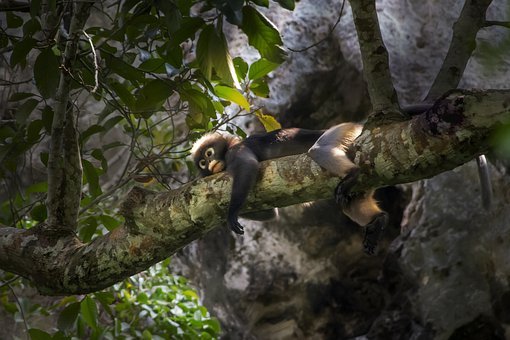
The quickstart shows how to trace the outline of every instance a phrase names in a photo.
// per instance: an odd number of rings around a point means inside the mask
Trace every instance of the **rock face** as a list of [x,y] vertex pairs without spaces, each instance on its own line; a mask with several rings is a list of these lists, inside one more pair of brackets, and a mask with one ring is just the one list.
[[[489,211],[482,210],[475,162],[427,180],[397,188],[386,188],[378,191],[379,199],[392,218],[378,255],[370,258],[362,253],[360,229],[340,214],[337,207],[329,201],[282,209],[278,220],[263,223],[246,221],[246,236],[236,237],[224,228],[213,231],[205,238],[184,249],[174,260],[175,267],[189,277],[202,292],[204,303],[222,321],[225,339],[504,339],[510,337],[510,231],[510,180],[504,169],[492,167],[495,202]],[[341,4],[337,1],[307,1],[301,0],[293,13],[272,7],[267,14],[281,30],[287,47],[305,47],[326,37],[323,43],[304,52],[291,52],[287,63],[274,72],[271,82],[272,97],[264,102],[267,111],[279,113],[284,125],[320,128],[329,122],[358,119],[370,106],[360,71],[361,63],[350,11],[347,4],[340,24],[332,34],[327,34],[337,19]],[[424,97],[447,51],[452,27],[465,2],[459,0],[442,7],[437,1],[409,0],[378,1],[378,11],[396,85],[402,104],[414,103]],[[487,62],[486,53],[479,47],[469,64],[461,85],[470,88],[507,88],[510,77],[509,55],[500,50],[491,64]],[[487,28],[478,34],[478,47],[501,41],[508,33],[498,28]],[[502,0],[493,2],[486,17],[491,20],[503,20],[509,6]]]

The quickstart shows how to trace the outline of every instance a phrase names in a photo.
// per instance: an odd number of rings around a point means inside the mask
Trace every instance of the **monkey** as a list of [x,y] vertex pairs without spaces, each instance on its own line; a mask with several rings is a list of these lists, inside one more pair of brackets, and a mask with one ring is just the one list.
[[233,186],[227,216],[227,225],[234,232],[238,234],[244,234],[243,226],[238,222],[239,213],[249,193],[255,185],[257,179],[261,161],[292,155],[304,153],[311,147],[325,130],[310,130],[294,128],[276,130],[266,133],[252,135],[243,140],[235,136],[227,134],[213,133],[205,135],[195,142],[191,150],[191,154],[194,162],[199,171],[201,176],[208,176],[225,170],[233,177]]
[[351,190],[356,183],[359,173],[359,168],[352,160],[349,156],[350,148],[354,141],[361,133],[364,125],[355,123],[344,123],[332,127],[323,133],[308,151],[308,155],[318,164],[330,172],[342,178],[335,190],[335,200],[340,206],[344,214],[357,224],[364,227],[363,250],[370,255],[374,255],[377,244],[383,233],[388,223],[388,214],[381,210],[373,196],[375,190],[353,193]]
[[252,135],[243,140],[232,135],[216,133],[207,134],[200,138],[192,147],[191,154],[194,162],[202,177],[226,171],[233,177],[233,186],[227,216],[227,225],[235,234],[244,234],[244,228],[238,221],[239,213],[249,193],[253,188],[258,177],[259,163],[265,160],[308,152],[311,158],[324,168],[341,177],[346,177],[340,183],[335,192],[336,200],[340,205],[344,213],[355,222],[365,227],[364,250],[369,254],[374,254],[376,245],[388,221],[387,213],[380,209],[373,197],[373,191],[362,193],[351,194],[350,190],[357,180],[358,167],[348,157],[346,151],[362,130],[362,125],[354,123],[344,123],[327,130],[311,130],[295,128],[281,129],[265,133]]
[[[388,223],[388,214],[381,210],[373,196],[374,190],[353,193],[352,189],[356,183],[360,169],[353,161],[350,149],[352,144],[362,131],[364,124],[354,123],[343,123],[326,130],[311,130],[296,128],[281,129],[265,133],[252,135],[243,140],[232,135],[216,133],[206,134],[193,145],[191,152],[193,160],[201,175],[206,176],[226,171],[233,177],[233,186],[227,216],[227,225],[236,234],[244,235],[244,228],[238,221],[240,211],[249,193],[253,188],[257,179],[261,161],[307,152],[310,157],[322,167],[341,178],[340,182],[336,188],[334,194],[335,199],[346,216],[364,228],[363,249],[369,255],[375,254],[376,247]],[[425,104],[411,106],[404,109],[405,113],[411,116],[422,113],[430,109],[433,105]],[[479,164],[481,173],[484,172],[487,180],[487,164]],[[486,183],[482,180],[482,193]]]

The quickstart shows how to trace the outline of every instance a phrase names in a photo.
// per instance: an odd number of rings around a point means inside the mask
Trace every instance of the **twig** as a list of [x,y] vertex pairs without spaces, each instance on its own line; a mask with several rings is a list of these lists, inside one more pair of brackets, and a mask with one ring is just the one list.
[[21,304],[17,295],[14,291],[10,284],[7,284],[7,285],[14,297],[18,306],[18,307],[24,323],[26,334],[26,336],[27,340],[31,339],[30,338],[29,333],[29,328],[28,323],[25,316],[22,305]]
[[287,47],[290,51],[299,53],[304,52],[312,48],[317,46],[327,40],[332,34],[336,28],[340,21],[343,13],[345,2],[345,0],[342,1],[341,9],[336,22],[324,38],[309,46],[301,49],[292,49],[294,48]]
[[458,18],[453,27],[452,39],[449,48],[448,52],[438,73],[424,101],[429,102],[434,101],[449,90],[457,88],[460,81],[464,73],[465,68],[476,46],[476,36],[479,30],[486,24],[485,17],[486,10],[493,0],[466,0],[465,4]]
[[86,32],[85,30],[82,30],[83,33],[88,40],[90,45],[93,56],[94,64],[94,74],[95,86],[92,88],[91,93],[95,93],[97,91],[99,84],[98,76],[99,74],[99,66],[97,60],[97,56],[96,51],[91,38]]
[[510,22],[498,21],[485,21],[484,23],[484,27],[495,26],[499,26],[503,27],[510,28]]

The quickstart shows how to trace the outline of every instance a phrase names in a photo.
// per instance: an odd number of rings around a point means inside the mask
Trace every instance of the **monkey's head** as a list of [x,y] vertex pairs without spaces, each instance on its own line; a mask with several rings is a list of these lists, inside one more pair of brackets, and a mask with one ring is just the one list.
[[200,172],[201,176],[208,176],[225,170],[226,166],[226,161],[225,157],[229,148],[240,141],[237,137],[230,135],[223,135],[219,133],[212,133],[203,136],[198,140],[194,144],[191,151],[191,155],[195,164]]

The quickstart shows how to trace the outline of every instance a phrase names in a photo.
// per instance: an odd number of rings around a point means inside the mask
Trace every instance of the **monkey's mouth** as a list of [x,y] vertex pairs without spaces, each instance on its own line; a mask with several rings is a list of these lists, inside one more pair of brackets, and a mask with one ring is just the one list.
[[224,167],[224,163],[221,161],[214,160],[210,162],[209,167],[209,171],[210,171],[215,174],[216,173],[223,171]]

